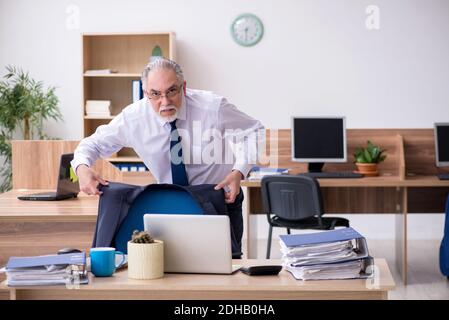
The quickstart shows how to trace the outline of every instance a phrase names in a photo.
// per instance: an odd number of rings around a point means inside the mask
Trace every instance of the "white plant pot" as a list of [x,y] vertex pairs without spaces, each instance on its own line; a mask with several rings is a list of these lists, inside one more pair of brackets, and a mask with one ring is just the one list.
[[163,241],[157,240],[153,240],[156,242],[143,244],[139,243],[133,243],[129,241],[127,246],[128,250],[128,277],[132,279],[155,279],[163,277],[164,273],[164,260]]

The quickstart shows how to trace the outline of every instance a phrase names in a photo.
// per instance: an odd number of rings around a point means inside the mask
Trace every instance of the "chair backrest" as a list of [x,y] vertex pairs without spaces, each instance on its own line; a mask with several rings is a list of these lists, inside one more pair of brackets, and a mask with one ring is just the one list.
[[298,220],[314,216],[320,217],[323,213],[322,201],[320,188],[318,182],[313,178],[305,176],[283,175],[267,176],[262,178],[261,184],[262,200],[265,213],[269,215],[273,214],[287,220]]
[[138,196],[131,206],[126,217],[121,224],[118,231],[115,236],[113,242],[113,246],[118,250],[124,253],[127,253],[127,243],[131,238],[132,233],[136,229],[140,231],[144,230],[144,214],[148,213],[171,214],[203,214],[203,210],[196,200],[186,191],[176,190],[157,190],[147,189]]

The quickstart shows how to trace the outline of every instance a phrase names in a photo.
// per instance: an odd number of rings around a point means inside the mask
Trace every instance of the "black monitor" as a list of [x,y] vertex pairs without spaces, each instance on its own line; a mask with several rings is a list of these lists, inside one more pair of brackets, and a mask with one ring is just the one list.
[[449,166],[449,123],[434,123],[435,141],[436,163],[436,167],[442,167]]
[[292,146],[292,161],[308,163],[309,172],[321,172],[324,163],[347,162],[346,138],[345,121],[345,117],[292,117],[292,124],[291,136]]

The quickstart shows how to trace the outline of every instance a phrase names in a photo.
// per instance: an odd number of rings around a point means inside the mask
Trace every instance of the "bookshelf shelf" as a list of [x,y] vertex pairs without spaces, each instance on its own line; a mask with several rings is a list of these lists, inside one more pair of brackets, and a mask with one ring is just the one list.
[[106,160],[112,163],[125,162],[136,163],[140,163],[142,162],[140,158],[138,157],[128,157],[123,156],[119,157],[113,157],[105,159]]
[[140,78],[142,74],[138,73],[120,73],[102,74],[88,74],[84,73],[83,75],[84,77],[95,78]]
[[86,116],[88,115],[84,116],[84,119],[87,120],[111,120],[116,116]]

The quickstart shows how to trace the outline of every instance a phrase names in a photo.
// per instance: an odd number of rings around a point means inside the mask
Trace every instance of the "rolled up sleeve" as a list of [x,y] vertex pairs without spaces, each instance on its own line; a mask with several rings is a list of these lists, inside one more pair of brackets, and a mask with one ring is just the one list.
[[88,137],[81,140],[74,153],[74,158],[71,162],[71,165],[75,172],[79,165],[84,164],[90,167],[93,165],[98,158],[107,158],[124,147],[130,147],[128,136],[128,125],[126,120],[126,116],[123,112],[118,115],[108,124],[99,126],[95,132],[95,133]]
[[258,140],[265,136],[259,134],[259,130],[263,130],[264,127],[260,121],[253,118],[236,108],[236,106],[228,102],[227,99],[223,98],[220,105],[218,119],[222,132],[224,138],[229,141],[230,137],[236,141],[232,148],[234,153],[235,159],[233,170],[239,170],[245,178],[253,166],[257,164],[258,148],[257,150]]

